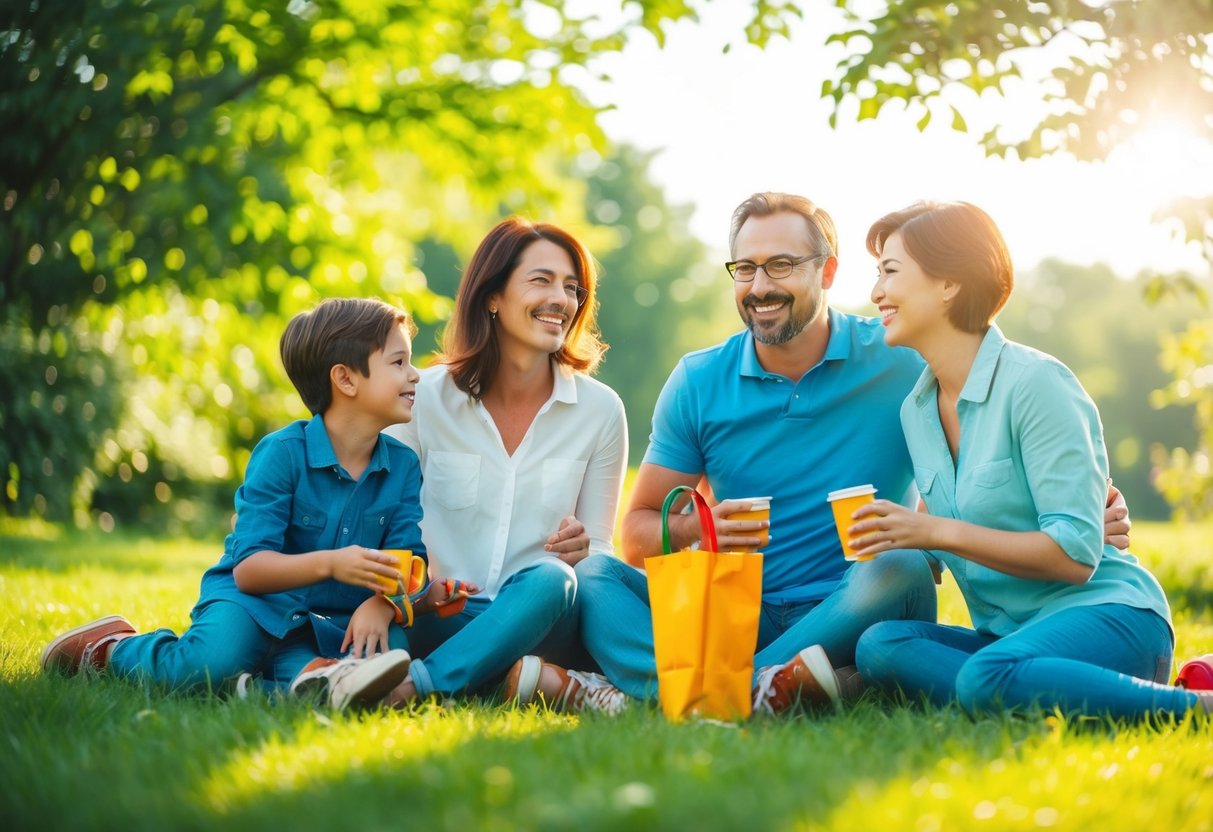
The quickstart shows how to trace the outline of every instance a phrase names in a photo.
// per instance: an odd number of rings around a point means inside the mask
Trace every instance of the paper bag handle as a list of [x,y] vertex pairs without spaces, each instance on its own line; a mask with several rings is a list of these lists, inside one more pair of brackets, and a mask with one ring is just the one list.
[[713,517],[705,499],[696,489],[685,485],[680,485],[671,490],[665,499],[661,512],[663,553],[669,555],[672,551],[668,521],[668,517],[671,507],[682,492],[689,492],[692,500],[698,512],[701,528],[703,547],[706,551],[718,551],[718,546],[716,532]]

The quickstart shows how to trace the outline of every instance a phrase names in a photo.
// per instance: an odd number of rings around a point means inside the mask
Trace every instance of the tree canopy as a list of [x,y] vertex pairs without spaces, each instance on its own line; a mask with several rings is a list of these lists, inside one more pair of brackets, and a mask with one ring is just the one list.
[[[647,0],[578,13],[559,0],[293,0],[267,4],[238,0],[25,0],[0,12],[0,363],[17,368],[0,396],[0,502],[6,510],[66,517],[72,504],[80,521],[171,503],[184,521],[193,510],[181,494],[238,478],[255,437],[301,411],[279,370],[276,343],[284,319],[326,295],[376,295],[408,307],[423,324],[442,321],[451,301],[431,288],[418,245],[424,241],[465,253],[496,220],[511,211],[554,220],[609,243],[585,212],[588,185],[576,161],[609,155],[596,108],[581,91],[598,55],[618,50],[637,32],[663,38],[663,26],[695,15],[687,0]],[[760,44],[798,14],[792,0],[746,0],[753,14],[742,36]],[[39,428],[66,419],[80,424],[80,434],[53,443]]]
[[[1213,143],[1213,0],[1177,0],[1166,2],[1063,0],[1045,3],[1038,0],[888,0],[872,15],[870,3],[836,0],[852,27],[829,38],[848,47],[848,53],[821,91],[834,104],[831,124],[841,117],[873,118],[893,102],[919,112],[918,128],[923,131],[941,111],[955,130],[971,132],[967,116],[977,96],[1008,97],[1024,88],[1044,91],[1043,108],[1027,125],[990,124],[975,138],[988,154],[1026,159],[1066,152],[1081,160],[1103,160],[1118,146],[1162,123]],[[1150,398],[1155,405],[1193,405],[1199,436],[1194,450],[1155,451],[1158,486],[1183,516],[1213,516],[1213,322],[1205,316],[1190,323],[1184,334],[1166,337],[1161,360],[1173,378]],[[1213,265],[1213,194],[1192,194],[1158,208],[1158,219],[1171,222],[1183,239],[1200,245]],[[1186,286],[1207,309],[1207,292],[1199,281],[1148,281],[1148,297]]]

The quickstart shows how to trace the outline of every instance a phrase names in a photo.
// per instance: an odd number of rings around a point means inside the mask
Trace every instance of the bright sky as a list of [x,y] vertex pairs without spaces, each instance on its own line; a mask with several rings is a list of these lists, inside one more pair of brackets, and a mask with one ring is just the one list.
[[1126,278],[1144,269],[1209,273],[1198,247],[1178,244],[1168,228],[1150,222],[1157,205],[1174,196],[1213,194],[1213,146],[1166,125],[1158,125],[1148,140],[1116,152],[1105,164],[1079,164],[1067,156],[1022,162],[985,158],[976,141],[988,124],[1014,124],[1023,112],[1041,109],[1039,90],[1025,86],[1016,102],[970,99],[965,114],[975,136],[957,133],[948,128],[951,118],[940,113],[923,134],[914,127],[919,114],[893,110],[860,125],[841,117],[837,131],[828,129],[829,102],[819,99],[820,86],[842,54],[840,46],[825,47],[825,36],[839,28],[835,11],[817,0],[788,41],[779,39],[762,51],[745,44],[740,34],[746,3],[716,2],[701,9],[701,23],[672,27],[663,50],[647,35],[637,37],[622,54],[599,63],[613,82],[591,89],[595,101],[615,106],[601,121],[614,140],[662,151],[651,172],[672,202],[694,204],[693,231],[710,245],[725,249],[731,209],[754,190],[780,190],[807,195],[833,215],[840,235],[840,278],[830,296],[834,303],[849,306],[865,303],[875,269],[863,245],[869,225],[882,214],[923,198],[968,200],[986,209],[1000,225],[1021,272],[1050,256],[1081,264],[1104,262]]

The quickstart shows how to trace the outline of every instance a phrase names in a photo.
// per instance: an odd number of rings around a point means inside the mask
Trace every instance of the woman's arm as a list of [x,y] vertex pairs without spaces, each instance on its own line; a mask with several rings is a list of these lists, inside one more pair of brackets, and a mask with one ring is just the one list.
[[612,554],[614,549],[613,541],[619,502],[626,469],[628,449],[627,423],[623,403],[618,397],[613,397],[614,409],[588,462],[577,502],[576,516],[584,525],[589,537],[588,553]]
[[1041,531],[1015,532],[992,529],[963,521],[916,512],[886,500],[878,500],[855,511],[857,522],[849,528],[852,543],[860,557],[878,554],[891,549],[909,548],[943,550],[1012,576],[1029,579],[1062,581],[1074,584],[1086,583],[1093,571],[1093,567],[1075,561],[1048,535]]

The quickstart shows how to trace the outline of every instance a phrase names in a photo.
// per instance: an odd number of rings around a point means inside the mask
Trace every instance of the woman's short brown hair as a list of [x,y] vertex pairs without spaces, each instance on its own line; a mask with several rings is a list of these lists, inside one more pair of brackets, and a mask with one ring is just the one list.
[[571,234],[553,225],[533,222],[519,217],[509,217],[495,226],[481,242],[464,272],[457,291],[454,314],[447,326],[443,339],[443,352],[438,361],[449,366],[449,372],[457,387],[475,398],[481,398],[490,387],[500,359],[500,349],[488,307],[489,297],[502,291],[526,248],[540,239],[552,242],[569,254],[578,281],[587,291],[586,299],[575,312],[562,346],[553,356],[557,362],[578,371],[593,372],[607,347],[600,339],[596,323],[597,299],[595,266],[588,252]]
[[905,249],[926,274],[934,278],[954,281],[960,287],[947,312],[950,321],[961,331],[975,333],[985,331],[1004,305],[1013,288],[1013,266],[1005,241],[993,220],[985,211],[967,202],[938,202],[923,201],[884,216],[872,225],[867,236],[867,250],[878,259],[888,238],[899,232]]

